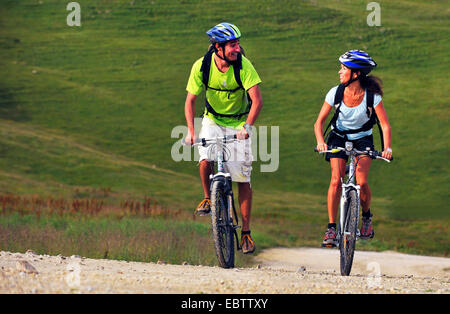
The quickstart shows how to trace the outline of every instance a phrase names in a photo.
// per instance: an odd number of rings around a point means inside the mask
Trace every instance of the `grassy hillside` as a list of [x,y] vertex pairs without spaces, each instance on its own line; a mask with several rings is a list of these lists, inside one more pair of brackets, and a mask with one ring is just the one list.
[[[313,225],[314,235],[308,245],[315,245],[326,222],[326,193],[329,181],[329,165],[311,151],[315,145],[313,124],[328,90],[338,84],[338,56],[350,48],[367,50],[380,65],[374,73],[383,79],[385,91],[384,103],[393,129],[393,148],[396,160],[392,165],[374,161],[370,177],[374,200],[373,208],[383,222],[378,228],[393,229],[391,237],[382,240],[395,243],[401,221],[440,221],[444,234],[448,234],[449,144],[448,118],[449,54],[449,9],[442,1],[381,1],[381,27],[368,27],[366,1],[227,1],[132,1],[80,0],[82,27],[69,27],[66,23],[68,1],[52,0],[3,0],[0,7],[0,193],[69,197],[74,197],[80,188],[109,188],[112,192],[108,200],[112,202],[131,197],[154,196],[164,205],[189,211],[202,197],[196,162],[173,162],[170,153],[174,141],[170,133],[175,126],[185,124],[184,111],[185,88],[192,63],[206,52],[208,44],[205,31],[219,22],[227,21],[238,25],[243,35],[241,42],[263,81],[261,86],[264,108],[256,125],[280,126],[280,165],[277,172],[260,173],[260,162],[255,163],[252,182],[255,192],[255,229],[271,230],[272,226],[287,224],[285,232],[295,238],[306,234],[294,230]],[[417,231],[425,234],[435,223],[407,231],[409,237]],[[448,252],[448,244],[432,249],[439,252]],[[196,112],[202,112],[203,103],[199,101]]]

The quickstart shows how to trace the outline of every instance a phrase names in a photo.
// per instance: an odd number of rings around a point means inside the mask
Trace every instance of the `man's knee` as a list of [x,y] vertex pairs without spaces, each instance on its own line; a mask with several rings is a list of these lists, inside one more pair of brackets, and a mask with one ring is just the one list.
[[239,190],[248,191],[252,191],[250,182],[237,182]]

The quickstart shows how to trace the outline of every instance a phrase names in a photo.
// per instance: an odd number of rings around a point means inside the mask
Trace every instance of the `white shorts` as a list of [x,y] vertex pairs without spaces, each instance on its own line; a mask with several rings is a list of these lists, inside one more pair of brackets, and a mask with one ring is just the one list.
[[[226,144],[227,148],[226,161],[224,164],[224,170],[231,174],[232,181],[237,182],[250,182],[250,176],[251,174],[253,157],[252,152],[251,138],[244,140],[240,140]],[[235,135],[239,130],[218,125],[208,117],[204,117],[202,121],[202,127],[198,137],[203,138],[209,138],[222,137],[226,135]],[[200,156],[199,161],[206,160],[215,161],[215,151],[214,146],[205,147],[201,146],[198,146]]]

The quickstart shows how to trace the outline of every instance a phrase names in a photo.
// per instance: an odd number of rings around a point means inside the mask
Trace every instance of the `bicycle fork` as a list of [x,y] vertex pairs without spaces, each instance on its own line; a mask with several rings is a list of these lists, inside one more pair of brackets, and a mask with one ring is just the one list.
[[[338,245],[340,242],[340,236],[346,236],[350,235],[350,232],[345,231],[348,206],[349,203],[348,198],[349,191],[353,189],[357,191],[357,221],[359,221],[360,203],[360,186],[356,184],[352,183],[346,184],[342,183],[342,189],[340,203],[339,227],[339,231],[337,235]],[[356,239],[359,239],[360,235],[359,229],[357,229],[356,234]]]
[[[227,207],[228,217],[229,217],[228,221],[222,222],[226,225],[229,225],[232,229],[236,240],[236,244],[237,250],[241,250],[239,239],[237,231],[241,226],[239,226],[239,222],[234,202],[234,197],[232,189],[232,181],[229,174],[220,173],[222,174],[210,175],[211,182],[211,186],[215,176],[216,177],[225,177],[225,191]],[[235,225],[234,220],[237,220]]]
[[[228,211],[230,219],[229,222],[233,230],[236,241],[236,244],[237,250],[241,250],[240,244],[238,236],[237,229],[240,228],[238,218],[235,207],[234,203],[234,199],[232,190],[229,190],[228,197]],[[236,220],[236,224],[234,224],[234,219]]]

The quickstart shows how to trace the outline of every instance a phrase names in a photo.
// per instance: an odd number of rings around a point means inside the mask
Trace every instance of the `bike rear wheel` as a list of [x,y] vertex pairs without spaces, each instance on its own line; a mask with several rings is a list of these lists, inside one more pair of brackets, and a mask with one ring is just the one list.
[[213,236],[215,250],[220,266],[224,268],[234,268],[234,231],[228,209],[227,195],[225,195],[225,181],[218,180],[213,182],[211,193],[211,217]]
[[358,223],[358,199],[356,190],[350,190],[348,193],[346,216],[344,220],[344,225],[340,231],[339,247],[340,251],[340,263],[341,275],[346,276],[350,274],[352,266],[355,248],[357,231]]

